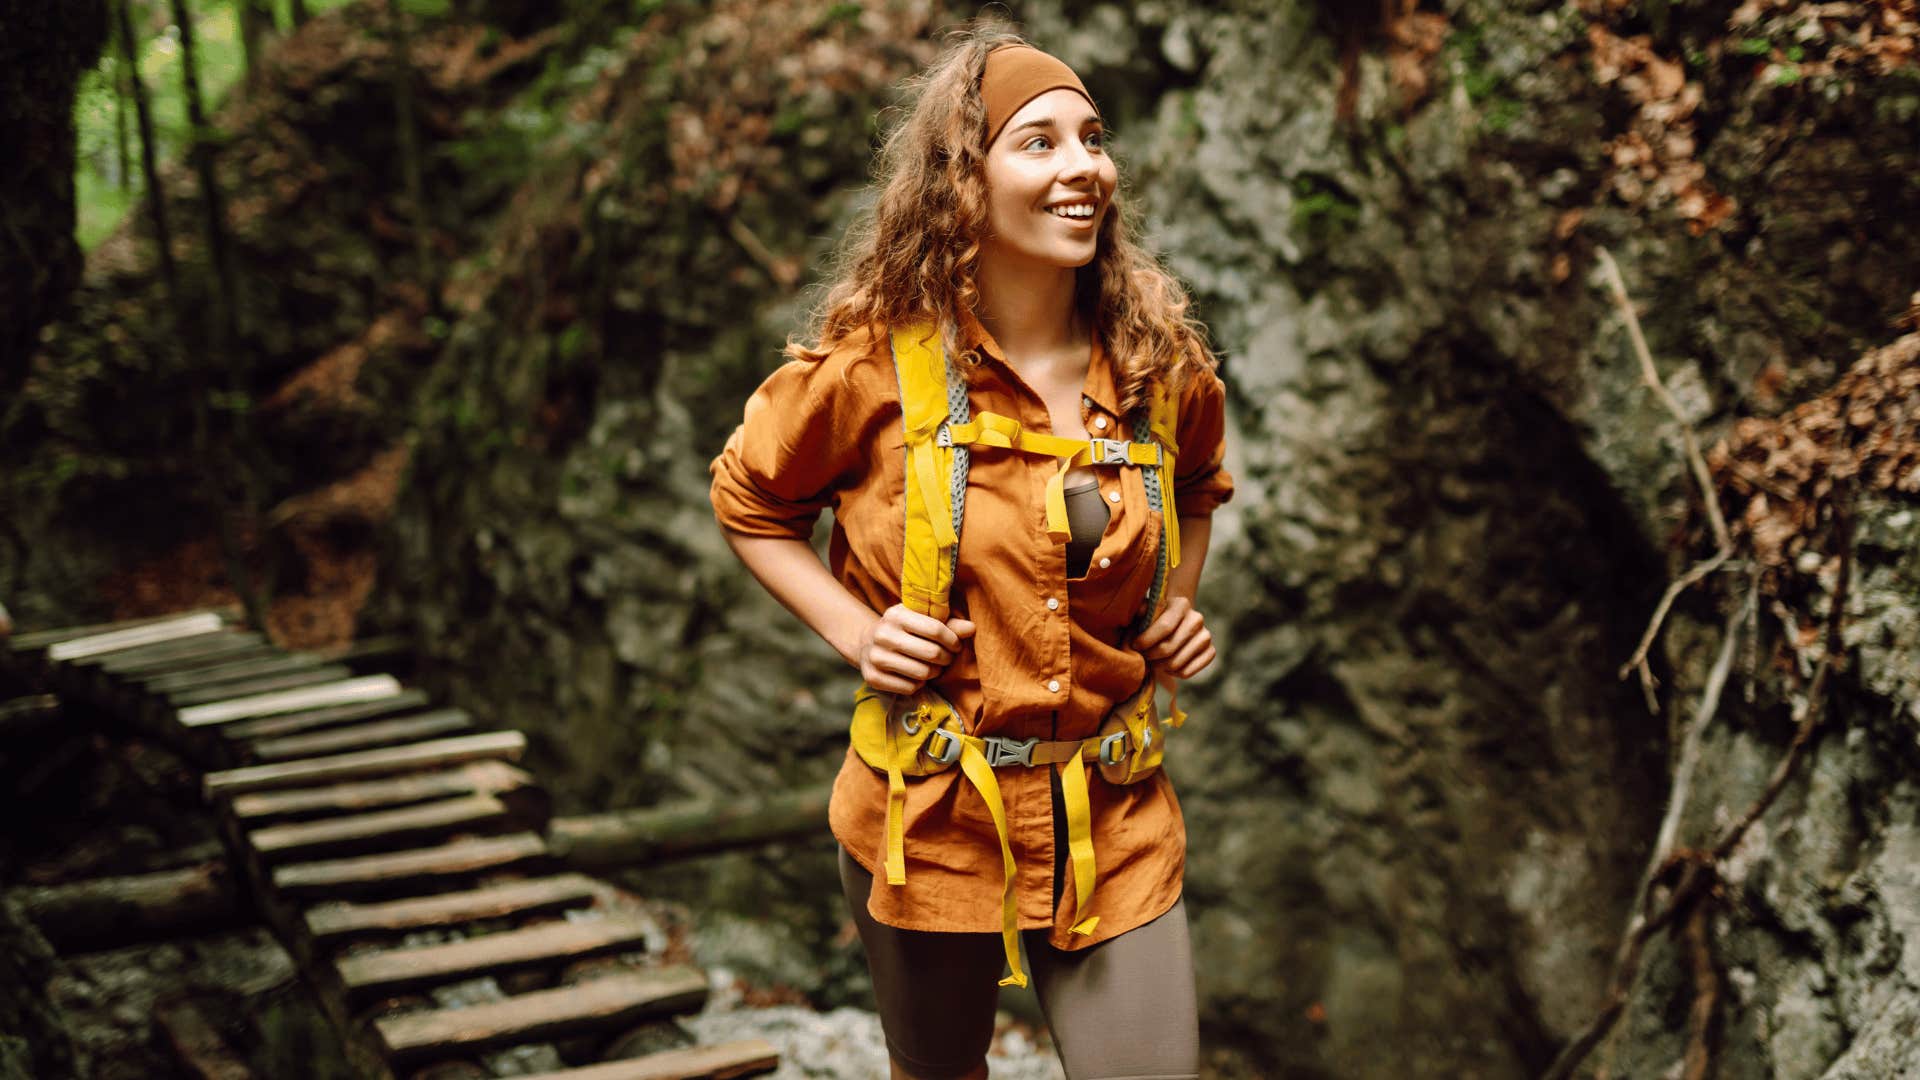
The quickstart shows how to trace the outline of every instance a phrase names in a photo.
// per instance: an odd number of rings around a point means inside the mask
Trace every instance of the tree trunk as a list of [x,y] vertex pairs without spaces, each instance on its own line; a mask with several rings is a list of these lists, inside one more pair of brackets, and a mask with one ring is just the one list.
[[305,0],[290,0],[289,12],[292,28],[296,30],[308,20],[309,16]]
[[432,278],[432,263],[423,177],[418,140],[413,64],[411,59],[410,32],[401,3],[391,2],[388,7],[392,54],[392,76],[395,96],[397,137],[410,212],[416,257],[415,274],[424,287]]
[[550,848],[571,869],[594,871],[634,868],[673,859],[819,834],[825,825],[831,785],[822,785],[740,802],[704,800],[552,820],[548,835]]
[[[214,168],[209,128],[198,83],[193,20],[185,0],[171,0],[180,36],[183,91],[190,132],[190,154],[199,183],[209,266],[215,287],[208,313],[209,349],[216,361],[228,364],[228,401],[232,405],[229,450],[245,446],[246,416],[251,407],[244,365],[238,347],[237,289],[225,219],[224,201]],[[246,470],[234,468],[235,453],[214,454],[206,443],[206,424],[196,423],[205,480],[212,488],[219,536],[229,578],[254,627],[267,627],[267,607],[246,569],[240,553],[231,510],[237,500],[239,510],[251,515],[250,481]],[[235,501],[226,478],[233,475],[242,495]]]
[[73,105],[78,78],[95,63],[107,36],[106,0],[49,4],[41,0],[0,0],[0,121],[0,145],[10,149],[6,168],[0,175],[0,313],[0,400],[7,400],[23,378],[42,326],[56,315],[79,280],[83,257],[73,236],[75,222]]
[[119,0],[114,4],[118,41],[129,87],[134,100],[140,139],[141,165],[149,212],[153,225],[161,278],[169,309],[178,312],[179,288],[177,269],[173,260],[170,229],[162,190],[158,176],[151,106],[144,80],[138,71],[138,50],[129,9],[131,0]]
[[250,86],[256,76],[266,33],[272,28],[274,21],[272,10],[260,0],[234,0],[242,45],[247,80]]

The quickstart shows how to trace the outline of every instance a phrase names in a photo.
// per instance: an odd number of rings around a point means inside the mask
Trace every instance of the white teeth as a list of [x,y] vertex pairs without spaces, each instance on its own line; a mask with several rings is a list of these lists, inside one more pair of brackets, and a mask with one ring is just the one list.
[[1060,216],[1072,218],[1089,218],[1093,216],[1094,208],[1091,204],[1073,204],[1075,205],[1052,207],[1048,208],[1048,212]]

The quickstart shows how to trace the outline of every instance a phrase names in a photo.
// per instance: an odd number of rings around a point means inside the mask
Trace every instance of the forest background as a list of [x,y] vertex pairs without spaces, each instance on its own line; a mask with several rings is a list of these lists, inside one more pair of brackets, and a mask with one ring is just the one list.
[[[1189,284],[1225,358],[1237,497],[1220,512],[1201,601],[1222,656],[1182,697],[1195,722],[1169,760],[1194,842],[1188,878],[1210,1069],[1220,1076],[1892,1077],[1920,1063],[1920,394],[1920,9],[1913,0],[1384,0],[1380,3],[1036,0],[1013,7],[1034,40],[1074,64],[1101,102],[1152,243]],[[237,603],[290,648],[393,632],[414,641],[432,686],[484,719],[522,727],[564,813],[808,787],[838,767],[854,675],[746,578],[712,527],[704,468],[790,333],[852,216],[892,90],[972,8],[923,0],[352,0],[0,0],[0,463],[0,599],[23,626]],[[862,971],[839,912],[830,846],[802,841],[650,871],[636,887],[699,907],[716,958],[816,1009],[860,1000]],[[137,752],[79,737],[1,759],[10,814],[48,827],[6,839],[0,886],[194,840],[184,803],[133,838],[89,834],[87,813],[153,778]],[[17,1030],[59,1032],[59,1012],[16,1003]],[[11,922],[0,957],[32,962]],[[180,78],[190,20],[198,91]]]

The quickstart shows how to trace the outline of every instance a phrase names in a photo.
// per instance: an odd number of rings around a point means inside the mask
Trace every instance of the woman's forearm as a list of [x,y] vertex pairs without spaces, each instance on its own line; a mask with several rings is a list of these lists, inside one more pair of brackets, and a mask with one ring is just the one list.
[[1195,597],[1207,553],[1211,527],[1211,516],[1178,517],[1181,561],[1168,575],[1168,600],[1175,596],[1184,596],[1191,602]]
[[722,528],[722,532],[737,557],[772,595],[857,669],[860,665],[859,652],[862,634],[879,616],[835,578],[807,541],[788,538],[748,536]]

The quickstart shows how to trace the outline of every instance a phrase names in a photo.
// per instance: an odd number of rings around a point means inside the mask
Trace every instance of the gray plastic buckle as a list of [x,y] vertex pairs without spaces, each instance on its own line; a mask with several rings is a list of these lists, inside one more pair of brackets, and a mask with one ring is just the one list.
[[939,752],[933,751],[931,741],[925,751],[930,759],[940,764],[949,765],[956,761],[960,755],[963,744],[959,736],[950,730],[943,728],[937,728],[931,733],[935,740],[944,740],[944,749]]
[[1103,738],[1100,744],[1099,762],[1104,765],[1113,766],[1121,764],[1125,757],[1128,732],[1124,728]]
[[995,767],[1010,764],[1032,765],[1031,755],[1038,741],[1037,736],[1022,740],[1016,740],[995,736],[987,736],[984,740],[986,744],[986,757],[989,765]]

